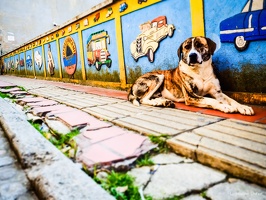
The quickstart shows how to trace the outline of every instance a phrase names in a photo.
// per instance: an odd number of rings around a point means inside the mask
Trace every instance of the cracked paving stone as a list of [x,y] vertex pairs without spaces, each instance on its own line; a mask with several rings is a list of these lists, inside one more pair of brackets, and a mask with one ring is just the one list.
[[145,189],[144,192],[145,195],[153,197],[154,200],[159,199],[163,199],[170,198],[178,196],[194,191],[200,191],[204,189],[209,187],[209,186],[222,181],[226,178],[226,174],[220,172],[215,170],[196,163],[189,164],[185,163],[186,164],[177,164],[161,165],[151,178],[151,180]]
[[160,154],[153,157],[152,156],[152,161],[156,164],[176,164],[184,162],[186,163],[190,162],[194,162],[192,161],[194,160],[188,159],[184,157],[179,156],[174,153],[169,153],[167,154]]
[[183,200],[205,200],[205,198],[204,198],[199,195],[191,195],[182,199]]
[[219,184],[212,187],[207,191],[207,197],[217,200],[254,200],[265,200],[266,198],[266,189],[261,187],[257,185],[252,184],[239,180],[237,182],[229,183],[228,182]]
[[149,181],[151,177],[150,171],[151,171],[150,167],[144,166],[146,167],[135,168],[128,172],[128,174],[134,177],[135,178],[134,183],[136,186],[140,187],[144,187]]
[[13,158],[8,156],[3,156],[5,157],[1,157],[0,160],[0,167],[1,167],[5,166],[10,165],[14,162]]

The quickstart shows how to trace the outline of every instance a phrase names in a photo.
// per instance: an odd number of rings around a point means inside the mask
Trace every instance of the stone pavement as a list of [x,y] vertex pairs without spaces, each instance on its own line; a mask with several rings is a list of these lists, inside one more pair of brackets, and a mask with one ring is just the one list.
[[[155,166],[149,167],[134,168],[129,173],[136,177],[136,183],[143,191],[144,195],[151,196],[155,199],[163,199],[183,195],[187,199],[202,199],[206,198],[217,199],[266,199],[265,188],[234,178],[224,173],[225,172],[261,185],[266,187],[266,162],[265,158],[266,152],[266,112],[265,108],[254,107],[256,115],[251,117],[234,114],[226,114],[211,110],[186,106],[182,104],[177,104],[178,109],[159,108],[142,106],[136,107],[126,101],[126,92],[67,83],[47,81],[9,76],[0,76],[0,83],[2,87],[13,85],[13,91],[8,91],[18,97],[22,97],[18,103],[31,107],[32,114],[41,117],[45,116],[46,124],[55,119],[64,123],[69,130],[76,128],[84,130],[76,139],[79,147],[78,161],[90,166],[96,163],[107,164],[113,163],[123,165],[125,160],[133,158],[132,162],[140,155],[154,148],[147,138],[138,134],[162,136],[173,149],[177,153],[193,159],[193,161],[174,154],[160,154],[154,157]],[[36,97],[28,95],[25,99],[25,92],[14,89],[15,85],[24,87],[28,94],[38,95]],[[224,171],[220,172],[195,162],[196,161]],[[58,106],[65,111],[58,110]],[[192,110],[193,112],[184,110]]]
[[36,200],[38,199],[33,191],[30,183],[26,176],[26,174],[22,169],[20,163],[18,162],[16,157],[10,146],[8,141],[4,134],[4,133],[1,127],[0,128],[0,199],[3,200],[12,200],[16,199],[21,200],[25,199],[30,200]]

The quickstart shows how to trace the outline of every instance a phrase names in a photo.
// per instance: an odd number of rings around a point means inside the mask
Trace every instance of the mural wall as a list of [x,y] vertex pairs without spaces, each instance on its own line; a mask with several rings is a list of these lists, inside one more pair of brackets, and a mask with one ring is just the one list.
[[58,52],[57,46],[55,41],[48,43],[44,45],[44,53],[46,70],[47,74],[46,72],[47,77],[54,77],[58,78],[60,77],[58,61],[57,50]]
[[75,19],[63,26],[52,30],[45,35],[38,37],[21,47],[3,56],[4,67],[6,73],[13,73],[24,76],[58,80],[81,82],[87,84],[126,88],[144,73],[158,69],[170,69],[178,66],[177,50],[182,42],[189,37],[200,35],[206,36],[216,42],[217,46],[213,59],[217,75],[220,79],[223,90],[232,91],[255,92],[266,92],[266,56],[265,52],[266,46],[266,0],[241,0],[237,1],[223,0],[185,0],[181,1],[171,0],[162,0],[132,1],[126,0],[124,1],[115,1]]
[[120,82],[118,61],[118,57],[116,41],[116,34],[115,23],[113,19],[102,24],[86,29],[82,31],[83,50],[84,56],[84,63],[86,70],[86,76],[88,80],[104,81],[115,82]]
[[224,90],[235,91],[260,92],[266,92],[266,50],[266,0],[242,0],[234,1],[226,0],[222,1],[204,0],[204,12],[205,30],[206,36],[214,40],[217,44],[217,48],[213,58],[214,62],[218,69],[221,83]]

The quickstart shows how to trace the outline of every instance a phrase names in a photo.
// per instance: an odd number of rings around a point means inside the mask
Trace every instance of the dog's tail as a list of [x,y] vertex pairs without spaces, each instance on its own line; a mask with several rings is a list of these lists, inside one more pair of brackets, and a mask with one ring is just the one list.
[[129,102],[130,101],[133,105],[139,106],[140,104],[138,100],[138,97],[133,94],[133,86],[129,89],[127,98]]

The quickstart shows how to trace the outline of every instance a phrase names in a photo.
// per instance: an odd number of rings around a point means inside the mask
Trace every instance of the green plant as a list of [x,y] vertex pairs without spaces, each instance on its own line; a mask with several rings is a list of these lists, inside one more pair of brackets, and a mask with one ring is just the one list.
[[[37,123],[34,123],[30,122],[33,127],[37,130],[47,139],[55,146],[60,150],[68,157],[75,157],[77,149],[77,147],[76,142],[72,138],[79,134],[79,130],[76,129],[71,131],[71,132],[66,134],[54,133],[46,132],[42,131],[41,126],[42,128],[41,124]],[[72,149],[72,153],[71,151]]]
[[[170,147],[168,146],[166,141],[169,137],[168,135],[152,136],[153,135],[149,136],[149,139],[154,143],[158,145],[157,151],[160,153],[168,153],[170,151]],[[156,149],[155,150],[156,152]]]
[[24,87],[20,86],[18,86],[22,91],[26,91],[26,89]]
[[30,122],[31,125],[38,131],[42,134],[44,133],[41,131],[41,124],[37,123]]
[[138,200],[140,199],[140,195],[136,186],[134,186],[134,178],[131,176],[125,173],[119,173],[112,171],[108,176],[106,181],[101,181],[101,186],[117,199],[120,200]]
[[0,97],[3,98],[10,98],[10,96],[8,94],[0,92]]
[[182,195],[180,196],[167,198],[164,200],[180,200],[184,198],[184,196]]
[[79,130],[76,129],[72,131],[71,132],[64,135],[65,134],[59,134],[57,133],[53,135],[56,137],[52,137],[54,138],[50,140],[56,147],[60,149],[61,148],[63,144],[70,144],[73,137],[74,137],[79,134]]
[[150,156],[152,155],[148,154],[146,154],[141,158],[136,161],[137,168],[138,167],[146,166],[150,166],[154,165],[154,163],[151,159]]
[[207,198],[207,191],[203,191],[200,195],[201,197],[206,198]]

